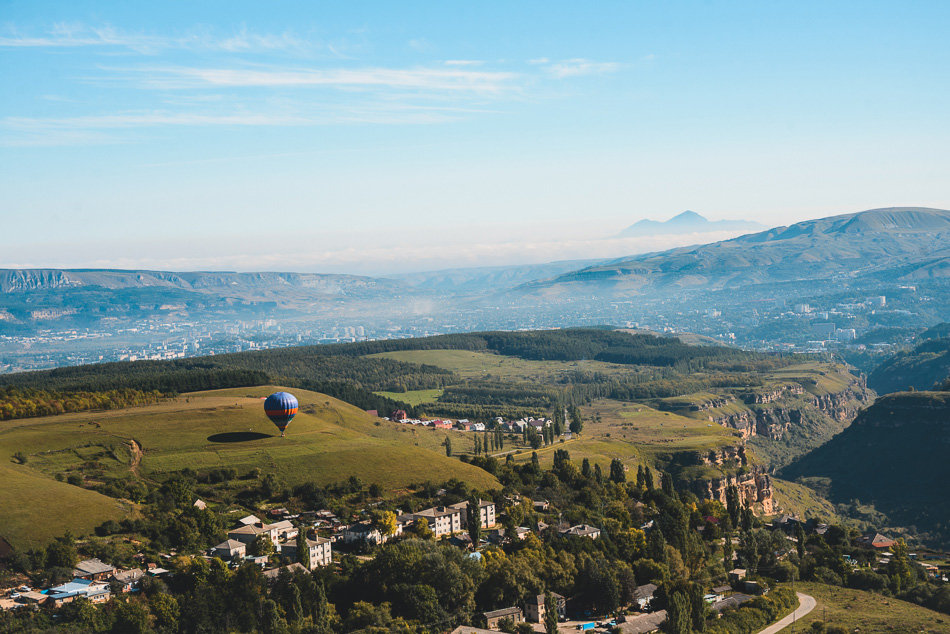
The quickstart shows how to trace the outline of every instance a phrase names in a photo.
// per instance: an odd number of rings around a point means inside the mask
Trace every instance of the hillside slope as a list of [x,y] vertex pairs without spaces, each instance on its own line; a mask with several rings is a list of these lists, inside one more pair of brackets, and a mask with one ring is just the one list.
[[724,241],[621,259],[522,287],[524,292],[585,292],[595,290],[623,295],[689,288],[715,289],[740,287],[745,285],[809,279],[828,279],[837,276],[856,277],[873,275],[883,279],[914,280],[950,276],[950,211],[925,208],[902,207],[871,210],[798,223]]
[[880,398],[870,407],[862,412],[848,428],[827,443],[803,456],[780,472],[783,478],[818,478],[827,488],[828,498],[837,503],[848,503],[854,500],[872,504],[896,525],[916,527],[923,537],[942,545],[950,544],[950,500],[945,489],[950,479],[950,462],[947,458],[947,448],[950,444],[950,392],[902,392]]
[[886,360],[878,366],[869,374],[868,381],[869,385],[878,392],[883,394],[905,390],[912,387],[918,390],[928,390],[950,377],[950,337],[924,340],[909,351],[901,352]]
[[[366,484],[376,483],[389,490],[427,481],[440,482],[456,477],[478,488],[495,488],[498,482],[485,471],[446,456],[440,446],[445,436],[457,432],[409,429],[376,418],[355,407],[319,393],[293,389],[302,408],[282,439],[264,415],[261,398],[281,388],[263,386],[191,393],[153,406],[0,422],[0,472],[6,484],[0,490],[0,533],[17,547],[27,547],[64,532],[83,533],[103,521],[125,515],[130,506],[89,490],[55,480],[79,474],[87,487],[113,477],[158,480],[187,467],[199,472],[229,467],[244,475],[254,469],[276,474],[288,487],[310,481],[324,485],[357,476]],[[13,457],[18,451],[26,456],[26,464],[17,464]],[[133,440],[141,450],[140,459],[133,462]]]

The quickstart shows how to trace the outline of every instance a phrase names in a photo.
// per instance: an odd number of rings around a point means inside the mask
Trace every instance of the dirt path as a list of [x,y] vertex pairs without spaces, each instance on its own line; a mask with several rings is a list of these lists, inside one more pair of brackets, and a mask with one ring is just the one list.
[[816,600],[811,596],[800,593],[796,593],[800,603],[791,614],[762,630],[757,634],[773,634],[778,632],[807,614],[815,608],[816,604]]

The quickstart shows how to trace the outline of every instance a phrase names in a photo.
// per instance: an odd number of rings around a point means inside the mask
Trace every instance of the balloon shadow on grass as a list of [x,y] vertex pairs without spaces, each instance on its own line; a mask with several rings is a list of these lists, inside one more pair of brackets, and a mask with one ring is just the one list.
[[228,443],[245,442],[274,437],[272,435],[258,432],[244,431],[246,432],[230,432],[214,434],[206,439],[211,442],[222,443]]

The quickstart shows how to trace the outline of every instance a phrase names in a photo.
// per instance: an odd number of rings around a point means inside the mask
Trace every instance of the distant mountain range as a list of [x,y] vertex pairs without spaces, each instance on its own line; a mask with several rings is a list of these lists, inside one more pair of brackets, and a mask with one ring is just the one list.
[[605,259],[592,260],[568,260],[537,264],[449,269],[397,275],[395,279],[415,289],[423,289],[437,292],[458,293],[488,292],[513,288],[522,284],[552,277],[605,262]]
[[[457,296],[470,302],[465,306],[547,302],[549,298],[578,296],[609,300],[615,297],[660,295],[690,289],[704,290],[735,289],[751,285],[814,280],[825,282],[870,278],[879,283],[910,282],[950,277],[950,210],[906,207],[873,210],[808,221],[745,235],[733,239],[610,260],[570,260],[531,265],[465,268],[385,277],[277,272],[176,272],[139,270],[49,269],[0,269],[0,322],[26,323],[52,315],[119,314],[124,305],[142,311],[185,304],[190,314],[221,310],[221,306],[266,311],[270,307],[304,311],[367,301],[379,306],[397,306],[390,300]],[[667,227],[723,227],[689,211],[667,222],[652,224]],[[630,228],[652,231],[644,220]]]
[[711,221],[696,212],[687,210],[666,221],[658,221],[647,219],[641,220],[628,227],[619,233],[617,237],[636,237],[693,233],[707,233],[717,231],[755,231],[764,229],[765,225],[756,222],[743,220],[725,220]]
[[113,290],[151,288],[173,289],[239,296],[249,293],[257,295],[278,292],[286,293],[296,291],[314,295],[337,296],[366,296],[394,290],[402,285],[389,279],[349,275],[266,272],[179,272],[135,270],[89,269],[2,269],[0,273],[0,292],[7,293],[22,291],[73,289],[96,287]]
[[624,258],[561,275],[552,279],[525,284],[520,290],[527,293],[609,293],[622,296],[695,288],[709,290],[740,287],[748,285],[801,280],[828,280],[843,277],[874,276],[883,281],[932,279],[950,277],[950,211],[926,208],[903,207],[878,209],[797,223],[723,241]]

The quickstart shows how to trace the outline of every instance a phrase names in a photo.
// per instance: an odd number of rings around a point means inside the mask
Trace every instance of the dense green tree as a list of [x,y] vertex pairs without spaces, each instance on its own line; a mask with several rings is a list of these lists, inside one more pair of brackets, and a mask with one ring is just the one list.
[[545,634],[558,634],[558,618],[557,601],[549,590],[544,596],[544,603],[545,613],[543,621],[545,629]]
[[610,465],[610,472],[609,479],[613,482],[618,484],[626,482],[626,475],[623,463],[617,458],[612,458]]

